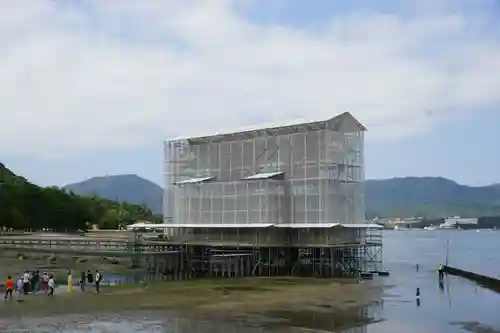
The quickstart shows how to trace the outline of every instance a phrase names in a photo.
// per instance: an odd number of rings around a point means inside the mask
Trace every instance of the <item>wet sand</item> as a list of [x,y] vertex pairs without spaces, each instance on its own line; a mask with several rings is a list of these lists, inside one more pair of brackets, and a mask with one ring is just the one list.
[[381,288],[371,283],[359,284],[353,281],[340,281],[294,278],[244,278],[232,280],[196,280],[172,282],[159,282],[144,286],[132,286],[128,285],[109,287],[103,287],[102,294],[97,294],[93,291],[84,293],[75,288],[71,294],[62,292],[52,299],[41,295],[28,295],[22,307],[15,307],[15,303],[11,308],[0,308],[0,316],[14,316],[21,313],[16,310],[28,310],[32,313],[47,315],[58,313],[76,313],[97,311],[146,310],[165,310],[192,311],[198,313],[224,312],[230,315],[245,313],[261,313],[267,311],[319,310],[326,309],[345,310],[351,308],[359,308],[377,301],[381,295]]
[[[491,246],[498,247],[497,237],[491,240],[480,238],[479,245],[472,244],[466,232],[437,233],[420,231],[410,232],[385,232],[384,241],[384,268],[391,272],[390,277],[378,277],[343,294],[343,281],[305,279],[295,283],[279,281],[240,284],[238,280],[198,281],[187,281],[180,284],[150,285],[151,290],[135,287],[104,288],[106,295],[60,295],[50,303],[43,299],[28,299],[25,305],[14,304],[0,305],[0,331],[31,332],[92,332],[97,333],[121,332],[125,333],[148,332],[193,333],[252,333],[256,332],[295,333],[329,332],[346,333],[500,333],[500,324],[498,313],[500,306],[500,296],[469,281],[447,275],[442,286],[438,284],[436,267],[444,259],[444,245],[447,237],[460,237],[452,240],[451,244],[468,244],[468,247],[456,246],[451,260],[468,267],[471,261],[477,264],[481,262],[490,267],[493,259],[485,262],[476,259],[499,253],[487,249]],[[15,308],[33,307],[32,316],[21,316]],[[374,296],[356,297],[366,291]],[[416,288],[420,289],[419,303],[416,297]],[[364,308],[359,304],[368,304],[374,300],[371,306]],[[418,262],[420,269],[416,271],[415,266]],[[55,309],[39,309],[51,306]],[[479,237],[474,231],[472,237]]]
[[158,314],[161,318],[165,313],[173,311],[198,318],[207,317],[221,321],[245,323],[249,325],[259,324],[270,329],[279,329],[292,326],[299,327],[305,325],[310,326],[310,322],[314,319],[316,328],[326,330],[345,329],[362,325],[371,321],[362,310],[365,306],[372,304],[380,299],[382,290],[377,283],[368,282],[360,284],[351,280],[341,281],[293,278],[246,278],[231,280],[199,280],[156,283],[145,287],[129,286],[106,287],[101,294],[85,293],[75,290],[71,294],[61,293],[52,299],[44,295],[28,295],[23,303],[11,302],[0,308],[0,316],[3,320],[3,325],[21,317],[27,312],[36,317],[43,317],[55,315],[84,314],[89,318],[96,314],[129,312],[133,318],[139,313]]

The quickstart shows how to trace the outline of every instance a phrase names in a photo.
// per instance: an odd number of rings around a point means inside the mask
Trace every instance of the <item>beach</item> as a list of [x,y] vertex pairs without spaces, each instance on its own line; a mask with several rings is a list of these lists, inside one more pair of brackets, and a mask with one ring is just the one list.
[[370,319],[363,316],[363,308],[380,300],[382,292],[380,285],[371,281],[361,283],[351,280],[335,280],[300,278],[242,278],[231,280],[196,280],[173,282],[160,282],[139,286],[126,285],[103,288],[103,292],[98,294],[94,291],[83,293],[76,288],[71,294],[61,290],[53,299],[43,295],[28,295],[23,302],[18,303],[14,300],[0,308],[0,316],[3,321],[3,325],[24,316],[28,313],[30,317],[45,317],[57,315],[85,315],[90,316],[127,312],[129,319],[146,312],[151,316],[172,312],[186,314],[195,318],[216,318],[222,321],[254,322],[274,326],[293,323],[296,327],[302,321],[307,324],[311,318],[316,317],[321,329],[346,329],[366,324]]
[[[102,288],[102,294],[96,296],[94,287],[88,287],[89,293],[82,294],[76,286],[71,294],[66,293],[65,281],[59,281],[55,299],[49,299],[45,295],[27,296],[24,303],[13,302],[0,307],[0,331],[33,332],[114,332],[127,333],[150,332],[187,333],[235,332],[240,333],[268,332],[283,333],[341,332],[347,333],[500,333],[500,325],[496,311],[500,306],[500,295],[459,277],[445,276],[442,286],[438,283],[437,266],[446,258],[446,245],[450,239],[450,264],[463,268],[495,276],[499,270],[493,263],[498,262],[498,232],[438,231],[388,231],[384,232],[384,268],[391,273],[388,277],[375,276],[372,281],[296,278],[239,278],[199,279],[184,281],[170,281],[142,284],[126,284]],[[96,257],[96,265],[102,259]],[[421,296],[415,296],[418,288]],[[29,261],[21,261],[21,266]]]

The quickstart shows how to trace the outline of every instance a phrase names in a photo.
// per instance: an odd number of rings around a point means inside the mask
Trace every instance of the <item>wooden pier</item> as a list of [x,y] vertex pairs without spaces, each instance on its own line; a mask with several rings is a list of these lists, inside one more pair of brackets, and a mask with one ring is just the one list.
[[443,268],[444,273],[465,278],[474,282],[484,287],[497,292],[500,292],[500,279],[492,277],[479,274],[473,272],[460,269],[445,265]]

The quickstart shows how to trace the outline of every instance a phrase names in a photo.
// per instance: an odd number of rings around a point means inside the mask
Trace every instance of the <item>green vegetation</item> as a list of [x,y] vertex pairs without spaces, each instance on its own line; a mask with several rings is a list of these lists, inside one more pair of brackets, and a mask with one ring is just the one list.
[[6,228],[17,230],[21,229],[35,231],[45,229],[68,232],[87,229],[91,225],[96,224],[103,229],[114,229],[137,220],[157,220],[161,217],[154,216],[150,209],[143,205],[136,205],[123,202],[117,202],[95,196],[80,196],[55,187],[42,188],[29,182],[24,178],[16,175],[0,163],[0,226]]

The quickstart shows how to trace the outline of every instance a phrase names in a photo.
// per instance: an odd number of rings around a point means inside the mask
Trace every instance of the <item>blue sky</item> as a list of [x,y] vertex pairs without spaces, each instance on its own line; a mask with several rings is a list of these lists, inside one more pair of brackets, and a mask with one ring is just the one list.
[[443,176],[465,184],[479,185],[500,182],[500,111],[500,26],[495,20],[500,11],[500,5],[494,1],[343,1],[258,0],[229,1],[120,1],[41,1],[29,8],[14,1],[0,13],[0,37],[5,42],[0,47],[0,91],[0,160],[16,172],[41,185],[62,185],[99,175],[133,173],[162,184],[162,141],[170,137],[235,129],[246,125],[293,120],[325,119],[348,109],[369,128],[366,138],[367,178],[387,178],[399,176]]

